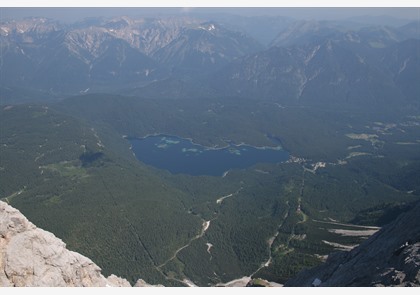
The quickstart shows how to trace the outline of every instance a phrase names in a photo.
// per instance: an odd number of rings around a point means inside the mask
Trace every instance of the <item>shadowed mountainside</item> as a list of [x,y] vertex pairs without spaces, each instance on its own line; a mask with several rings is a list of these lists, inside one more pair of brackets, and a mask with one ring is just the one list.
[[328,260],[323,264],[312,269],[303,271],[297,276],[286,283],[285,287],[302,286],[366,287],[377,286],[420,286],[420,218],[420,202],[415,207],[406,213],[402,214],[394,221],[383,228],[359,246],[349,252],[337,252],[329,256]]

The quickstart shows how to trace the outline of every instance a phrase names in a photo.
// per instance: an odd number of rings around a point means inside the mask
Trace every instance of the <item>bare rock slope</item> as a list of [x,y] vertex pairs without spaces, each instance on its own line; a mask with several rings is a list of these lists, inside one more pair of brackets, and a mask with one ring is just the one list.
[[65,243],[56,237],[51,233],[38,228],[30,222],[19,211],[5,203],[0,201],[0,286],[9,287],[15,286],[18,287],[28,286],[33,287],[41,286],[46,287],[80,287],[84,286],[89,287],[97,287],[106,286],[115,287],[119,286],[124,287],[131,287],[130,283],[126,280],[113,275],[106,278],[101,274],[101,269],[88,258],[67,249]]
[[359,246],[348,252],[339,252],[331,254],[325,263],[315,268],[303,271],[296,277],[286,282],[285,286],[312,286],[355,287],[386,286],[420,286],[420,201],[411,210],[401,215],[394,221],[384,227]]

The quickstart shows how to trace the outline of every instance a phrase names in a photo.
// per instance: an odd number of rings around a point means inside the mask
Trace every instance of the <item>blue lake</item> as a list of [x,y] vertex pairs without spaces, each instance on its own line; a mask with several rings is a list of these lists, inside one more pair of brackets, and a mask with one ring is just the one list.
[[144,163],[160,169],[164,169],[174,174],[180,173],[194,175],[206,175],[221,176],[227,171],[231,169],[241,169],[246,168],[258,163],[277,163],[286,161],[289,157],[288,152],[284,151],[280,146],[273,148],[260,148],[244,145],[232,145],[228,147],[220,149],[213,149],[199,145],[193,143],[189,140],[176,137],[159,135],[160,136],[150,136],[140,139],[129,138],[132,149],[138,160]]

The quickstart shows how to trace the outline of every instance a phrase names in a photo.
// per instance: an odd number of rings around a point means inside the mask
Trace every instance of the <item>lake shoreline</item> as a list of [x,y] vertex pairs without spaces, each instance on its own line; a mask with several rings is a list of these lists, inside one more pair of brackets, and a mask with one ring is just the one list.
[[194,142],[195,141],[191,138],[183,137],[177,135],[173,135],[162,133],[151,133],[144,136],[135,136],[123,135],[122,137],[127,140],[129,140],[127,141],[139,139],[138,140],[146,139],[150,137],[165,137],[178,138],[178,139],[190,141],[191,144],[202,147],[206,150],[221,150],[226,149],[232,147],[240,147],[245,146],[257,149],[264,150],[268,149],[269,150],[281,150],[285,151],[283,147],[281,145],[273,146],[256,146],[242,142],[238,144],[232,143],[228,144],[225,140],[221,140],[223,141],[228,145],[220,147],[214,146],[208,146]]
[[159,169],[167,170],[173,174],[205,175],[221,177],[226,177],[228,173],[231,169],[245,169],[259,163],[270,163],[272,164],[286,162],[290,159],[290,154],[280,146],[274,147],[255,147],[244,143],[236,144],[231,144],[222,148],[211,148],[195,143],[192,139],[164,134],[150,134],[143,137],[136,137],[122,136],[130,142],[130,149],[138,160],[143,163]]

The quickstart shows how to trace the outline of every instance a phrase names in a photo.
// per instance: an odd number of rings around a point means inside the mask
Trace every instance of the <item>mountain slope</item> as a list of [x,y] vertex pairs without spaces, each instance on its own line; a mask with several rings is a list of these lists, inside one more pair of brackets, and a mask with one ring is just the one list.
[[408,40],[383,49],[365,46],[351,40],[329,39],[321,39],[309,44],[290,47],[273,47],[267,50],[236,60],[218,72],[209,79],[209,84],[218,92],[235,96],[253,98],[261,100],[275,100],[281,104],[307,106],[319,106],[325,108],[361,108],[373,110],[386,108],[391,109],[397,106],[415,103],[419,94],[418,85],[412,79],[417,75],[420,44],[417,40]]
[[232,32],[215,23],[210,22],[203,23],[191,28],[187,28],[182,31],[179,36],[167,45],[156,52],[153,56],[162,63],[173,67],[175,72],[180,72],[189,75],[196,75],[197,73],[208,72],[217,69],[238,57],[246,55],[257,51],[263,48],[256,41],[240,33]]
[[325,263],[315,268],[304,271],[294,278],[288,281],[284,286],[309,286],[313,285],[327,287],[327,286],[342,287],[397,286],[420,286],[420,218],[420,202],[416,206],[409,211],[400,215],[395,221],[385,226],[379,231],[359,246],[349,252],[338,252],[331,255]]
[[398,42],[413,38],[420,38],[420,33],[418,27],[419,23],[415,21],[411,22],[399,27],[380,25],[370,25],[366,24],[362,25],[354,22],[338,21],[327,21],[305,20],[300,20],[290,24],[281,31],[271,43],[271,46],[277,46],[284,47],[296,45],[302,45],[312,43],[318,40],[351,38],[353,41],[373,47],[378,48],[383,48]]

